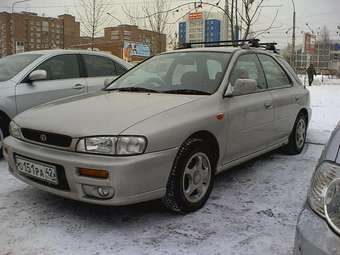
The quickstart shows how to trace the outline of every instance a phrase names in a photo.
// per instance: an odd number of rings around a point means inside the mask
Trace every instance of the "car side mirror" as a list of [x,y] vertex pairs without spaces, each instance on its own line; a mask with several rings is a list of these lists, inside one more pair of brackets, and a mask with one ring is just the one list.
[[229,90],[227,94],[227,96],[237,96],[249,94],[253,93],[257,91],[257,81],[252,79],[237,79],[234,86],[233,85],[232,90]]
[[47,78],[47,74],[46,70],[36,70],[32,72],[31,72],[29,76],[29,79],[32,83],[33,81],[46,80]]

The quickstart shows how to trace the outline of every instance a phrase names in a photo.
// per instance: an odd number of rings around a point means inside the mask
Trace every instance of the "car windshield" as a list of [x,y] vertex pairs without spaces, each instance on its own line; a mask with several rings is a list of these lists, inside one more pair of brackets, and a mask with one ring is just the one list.
[[225,71],[230,55],[229,53],[219,52],[179,52],[174,53],[159,55],[152,58],[139,65],[112,83],[106,90],[114,90],[134,92],[150,92],[161,93],[184,94],[196,94],[209,95],[216,92],[224,76]]
[[2,81],[6,81],[12,78],[16,75],[22,70],[42,55],[38,54],[20,54],[18,55],[14,55],[6,57],[0,59],[0,82]]

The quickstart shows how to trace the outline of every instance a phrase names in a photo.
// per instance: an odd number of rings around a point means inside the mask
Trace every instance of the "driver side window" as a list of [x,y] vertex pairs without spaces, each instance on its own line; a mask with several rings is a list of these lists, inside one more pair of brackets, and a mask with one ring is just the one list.
[[47,80],[57,80],[66,79],[79,78],[80,76],[80,72],[79,67],[78,60],[76,55],[60,55],[51,58],[47,60],[37,67],[36,70],[45,70],[47,73]]
[[245,55],[241,55],[238,59],[236,63],[232,72],[229,80],[231,85],[234,86],[236,82],[236,80],[241,79],[251,79],[256,81],[257,83],[257,90],[260,91],[266,89],[266,82],[263,71],[261,67],[260,63],[256,55],[254,54],[247,54]]

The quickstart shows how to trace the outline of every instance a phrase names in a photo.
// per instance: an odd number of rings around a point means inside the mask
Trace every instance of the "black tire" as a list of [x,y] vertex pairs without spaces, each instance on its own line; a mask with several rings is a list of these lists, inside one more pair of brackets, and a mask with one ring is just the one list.
[[[285,153],[289,155],[296,155],[301,153],[305,145],[307,130],[307,125],[308,125],[307,121],[307,117],[305,114],[301,113],[299,113],[296,120],[292,131],[289,138],[289,142],[284,148]],[[304,130],[303,145],[299,144],[298,140],[298,132],[299,126],[301,123],[302,121],[304,124]],[[302,139],[301,142],[302,144]]]
[[[209,197],[213,187],[217,161],[212,148],[209,144],[200,139],[194,138],[189,138],[181,147],[175,159],[168,181],[166,189],[166,195],[162,198],[162,202],[166,208],[174,212],[183,213],[183,214],[195,211],[203,207]],[[186,197],[184,190],[185,186],[184,182],[186,166],[191,163],[189,160],[194,160],[191,158],[196,156],[194,155],[202,155],[205,161],[209,159],[210,172],[210,176],[209,181],[206,182],[205,187],[204,196],[201,192],[202,197],[196,202],[189,201]],[[203,178],[199,175],[199,179],[203,182]],[[204,167],[202,163],[203,169]]]
[[[0,124],[0,161],[3,157],[3,144],[5,129],[3,126],[3,124]],[[1,121],[2,121],[1,117],[0,120]]]
[[0,116],[0,161],[3,157],[3,143],[2,143],[5,137],[7,137],[9,134],[9,123],[7,119]]

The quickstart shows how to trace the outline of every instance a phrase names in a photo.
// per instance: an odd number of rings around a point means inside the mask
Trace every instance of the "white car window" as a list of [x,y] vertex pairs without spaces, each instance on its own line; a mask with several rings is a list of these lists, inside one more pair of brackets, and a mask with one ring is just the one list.
[[47,80],[56,80],[65,79],[78,78],[80,77],[80,73],[78,61],[77,56],[72,54],[67,54],[63,55],[59,55],[51,58],[47,60],[35,69],[38,70],[45,70],[47,73]]
[[291,85],[291,81],[285,72],[279,64],[271,57],[263,54],[258,54],[259,58],[262,64],[268,84],[269,89],[270,88],[275,88],[286,87]]

